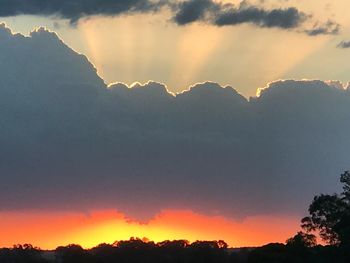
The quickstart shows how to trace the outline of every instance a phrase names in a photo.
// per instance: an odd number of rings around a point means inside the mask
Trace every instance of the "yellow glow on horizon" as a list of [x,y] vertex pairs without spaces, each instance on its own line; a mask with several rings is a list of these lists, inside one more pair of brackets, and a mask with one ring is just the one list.
[[118,240],[127,240],[132,237],[147,238],[156,242],[167,240],[185,239],[191,242],[198,240],[225,240],[231,247],[248,246],[257,246],[272,242],[283,242],[297,232],[299,228],[299,217],[274,215],[249,217],[240,221],[225,218],[221,216],[210,216],[198,214],[188,210],[165,210],[146,223],[142,223],[129,219],[124,215],[114,210],[105,210],[92,212],[85,214],[81,213],[17,212],[0,213],[1,222],[0,229],[0,247],[9,246],[19,243],[30,243],[45,249],[53,249],[60,245],[65,245],[74,243],[79,244],[86,248],[90,248],[101,243],[112,243]]

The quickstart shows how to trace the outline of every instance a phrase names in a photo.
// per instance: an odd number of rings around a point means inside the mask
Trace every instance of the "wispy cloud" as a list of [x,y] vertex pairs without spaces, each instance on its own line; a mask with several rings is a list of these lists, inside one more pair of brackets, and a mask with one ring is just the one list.
[[346,40],[342,41],[336,46],[339,48],[345,49],[350,48],[350,41],[344,41]]
[[337,23],[337,22],[330,20],[326,21],[328,22],[322,23],[315,23],[313,27],[310,29],[305,30],[305,34],[306,33],[311,36],[324,35],[335,35],[339,34],[340,30],[340,24]]

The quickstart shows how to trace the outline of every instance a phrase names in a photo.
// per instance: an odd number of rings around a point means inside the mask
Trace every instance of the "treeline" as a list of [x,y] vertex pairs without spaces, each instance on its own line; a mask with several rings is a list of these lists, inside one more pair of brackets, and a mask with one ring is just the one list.
[[198,241],[191,243],[184,240],[166,241],[160,243],[156,243],[139,239],[131,239],[127,241],[120,241],[113,244],[101,244],[91,249],[84,249],[78,245],[71,245],[58,247],[53,251],[44,251],[27,244],[25,245],[17,245],[12,248],[6,248],[0,249],[0,262],[3,263],[290,263],[346,263],[350,262],[350,250],[340,246],[310,246],[304,236],[299,233],[296,236],[288,240],[286,244],[273,243],[257,248],[251,248],[229,249],[224,241]]
[[[53,251],[44,251],[29,245],[17,245],[12,248],[6,248],[0,249],[0,263],[350,263],[350,172],[346,171],[341,175],[340,180],[343,185],[343,193],[330,195],[324,194],[315,196],[309,208],[309,216],[302,219],[302,227],[305,232],[300,231],[293,237],[287,240],[285,244],[275,243],[256,248],[229,249],[225,241],[198,241],[191,243],[185,240],[165,241],[159,243],[133,238],[127,241],[119,241],[112,244],[101,244],[91,249],[86,250],[78,245],[59,246]],[[317,245],[315,233],[319,235],[328,246]]]

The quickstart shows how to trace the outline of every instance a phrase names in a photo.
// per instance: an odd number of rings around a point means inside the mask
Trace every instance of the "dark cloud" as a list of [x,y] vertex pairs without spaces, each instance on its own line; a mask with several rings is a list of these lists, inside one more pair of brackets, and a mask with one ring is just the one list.
[[295,8],[279,9],[266,10],[262,8],[250,4],[243,0],[238,7],[232,4],[224,4],[212,1],[213,0],[189,0],[179,4],[177,12],[174,18],[175,22],[181,25],[187,24],[196,21],[204,21],[219,26],[232,25],[236,25],[244,23],[251,23],[261,27],[277,27],[285,29],[295,28],[299,26],[307,19],[307,15]]
[[205,14],[209,11],[214,10],[219,6],[216,4],[211,0],[188,0],[190,1],[185,1],[178,4],[178,10],[174,17],[174,20],[177,24],[182,25],[189,24],[189,23],[205,19]]
[[[183,1],[165,0],[125,0],[121,1],[115,0],[49,0],[0,0],[0,17],[5,17],[21,15],[29,15],[50,16],[67,19],[74,25],[82,18],[99,15],[104,16],[112,16],[125,15],[139,13],[150,13],[159,12],[163,7],[169,9],[173,14],[172,21],[179,25],[184,25],[195,22],[203,22],[218,26],[236,25],[244,23],[250,23],[260,27],[275,27],[283,29],[295,29],[301,26],[305,21],[311,17],[303,12],[293,7],[287,8],[277,8],[268,10],[256,5],[251,4],[246,1],[242,1],[238,6],[231,3],[224,3],[211,0],[187,0]],[[339,30],[339,25],[329,20],[326,24],[316,24],[312,29],[303,31],[310,35],[331,34],[337,34]]]
[[115,16],[115,15],[135,13],[154,12],[158,10],[166,3],[166,1],[136,0],[90,0],[35,0],[0,0],[0,16],[3,17],[21,15],[57,16],[63,18],[68,19],[73,23],[84,17],[96,15]]
[[[173,20],[179,25],[184,25],[195,22],[204,22],[212,25],[221,26],[230,26],[248,23],[253,24],[256,26],[270,28],[274,27],[288,30],[301,28],[305,21],[310,20],[312,16],[301,11],[294,7],[285,8],[265,9],[262,7],[251,4],[246,1],[242,1],[238,6],[230,3],[225,4],[211,0],[187,0],[172,7],[175,13]],[[329,20],[324,23],[315,23],[311,29],[305,30],[298,30],[299,32],[303,32],[311,36],[320,35],[334,35],[339,33],[340,25],[333,21]]]
[[324,35],[335,35],[339,34],[340,30],[340,25],[334,21],[330,20],[326,21],[328,22],[322,23],[317,23],[310,29],[305,30],[305,34],[306,33],[311,36]]
[[249,6],[244,8],[234,9],[234,8],[224,11],[215,17],[214,24],[219,26],[230,25],[235,25],[245,23],[251,23],[257,25],[261,27],[277,27],[287,29],[295,28],[300,26],[307,18],[307,17],[304,13],[299,11],[295,8],[280,9],[266,10],[253,6]]
[[341,41],[337,46],[338,48],[342,48],[345,49],[350,48],[350,41]]
[[338,191],[337,181],[339,173],[350,166],[349,150],[350,146],[350,91],[337,82],[328,83],[320,81],[278,81],[270,84],[261,93],[260,97],[248,100],[231,87],[224,87],[212,82],[197,84],[181,94],[174,95],[169,93],[163,84],[151,82],[142,85],[137,83],[132,87],[119,83],[107,87],[97,75],[94,68],[85,57],[74,52],[58,39],[56,35],[41,29],[34,32],[28,37],[12,34],[5,26],[0,26],[0,177],[1,181],[0,206],[1,210],[30,209],[76,209],[115,208],[130,215],[144,217],[164,208],[189,209],[209,214],[214,213],[231,217],[273,213],[304,213],[308,203],[316,193]]

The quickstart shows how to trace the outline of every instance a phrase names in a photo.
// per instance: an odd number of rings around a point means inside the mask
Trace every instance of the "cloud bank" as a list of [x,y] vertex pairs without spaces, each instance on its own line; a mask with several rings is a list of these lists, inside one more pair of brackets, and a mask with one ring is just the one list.
[[[141,13],[155,13],[160,11],[165,8],[171,11],[173,17],[172,21],[179,25],[184,25],[195,22],[205,23],[217,26],[231,26],[245,23],[249,23],[259,27],[271,28],[273,27],[287,30],[296,29],[302,26],[304,22],[311,19],[311,16],[301,11],[294,7],[284,8],[265,9],[261,6],[252,4],[247,1],[241,1],[238,5],[211,0],[187,0],[183,1],[169,0],[126,0],[122,1],[112,0],[53,0],[49,1],[45,0],[0,0],[0,17],[7,17],[21,15],[51,16],[70,20],[70,24],[76,24],[80,19],[95,16],[112,16],[127,15]],[[311,36],[326,34],[338,34],[340,25],[334,22],[329,21],[322,24],[315,24],[313,28],[306,30],[298,30],[304,32]]]
[[42,29],[36,30],[28,37],[13,33],[2,24],[0,30],[0,176],[1,180],[0,205],[1,210],[36,209],[77,210],[115,208],[131,216],[144,217],[150,216],[162,209],[188,209],[207,214],[218,214],[230,217],[242,217],[263,214],[286,213],[304,213],[306,206],[314,195],[321,192],[332,192],[338,190],[338,174],[350,166],[349,150],[350,146],[350,89],[338,82],[284,80],[271,83],[262,90],[259,97],[247,100],[231,87],[224,87],[212,82],[200,83],[179,94],[170,94],[163,84],[155,82],[131,86],[119,83],[107,87],[86,58],[67,47],[55,34]]

